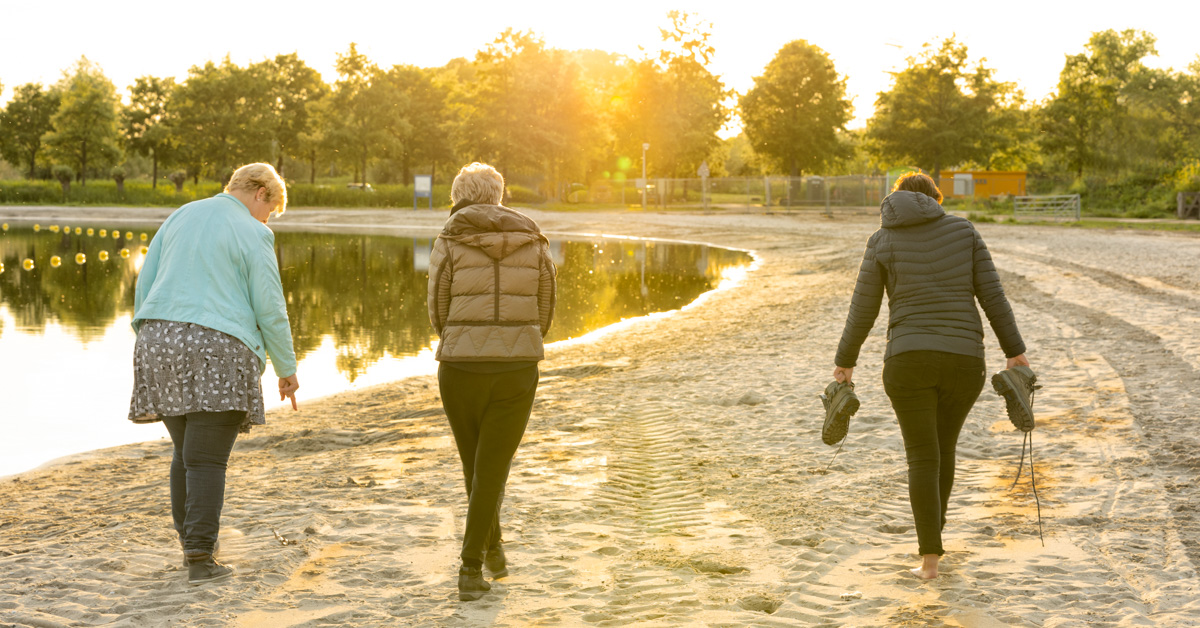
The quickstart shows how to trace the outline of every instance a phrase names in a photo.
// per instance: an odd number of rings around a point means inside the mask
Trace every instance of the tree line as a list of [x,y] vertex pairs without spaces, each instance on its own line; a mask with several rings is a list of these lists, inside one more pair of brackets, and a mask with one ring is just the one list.
[[[745,94],[735,94],[709,68],[711,26],[684,12],[672,12],[661,32],[663,51],[637,60],[603,51],[550,49],[536,34],[508,29],[469,59],[454,59],[442,67],[378,66],[351,44],[336,60],[337,79],[330,85],[293,52],[240,67],[228,58],[191,67],[184,81],[144,75],[129,86],[127,103],[97,65],[81,58],[55,85],[22,84],[0,114],[0,156],[32,178],[86,181],[90,177],[123,178],[132,160],[143,162],[155,186],[163,173],[180,187],[185,179],[222,181],[241,162],[270,161],[293,182],[335,172],[359,182],[410,183],[413,174],[447,172],[472,159],[496,164],[511,179],[535,186],[546,196],[563,197],[572,183],[640,177],[643,145],[649,143],[648,173],[654,177],[693,177],[702,162],[715,175],[871,173],[902,165],[919,167],[937,175],[944,169],[1026,170],[1076,187],[1094,181],[1183,186],[1200,184],[1200,58],[1185,70],[1150,68],[1144,61],[1155,52],[1153,35],[1136,30],[1094,32],[1082,53],[1066,56],[1056,93],[1040,101],[1028,100],[1016,84],[998,81],[984,60],[971,60],[967,46],[953,37],[928,44],[894,73],[891,88],[879,94],[865,129],[846,129],[853,115],[845,80],[825,51],[801,39],[784,45]],[[718,133],[735,114],[744,132],[723,141]]]

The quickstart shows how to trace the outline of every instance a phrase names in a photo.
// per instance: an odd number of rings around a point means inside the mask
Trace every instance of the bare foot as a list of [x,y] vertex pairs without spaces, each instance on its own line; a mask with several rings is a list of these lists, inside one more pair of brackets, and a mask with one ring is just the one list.
[[938,565],[940,556],[935,554],[922,555],[923,561],[922,566],[910,570],[910,572],[919,579],[928,580],[934,579],[938,577]]

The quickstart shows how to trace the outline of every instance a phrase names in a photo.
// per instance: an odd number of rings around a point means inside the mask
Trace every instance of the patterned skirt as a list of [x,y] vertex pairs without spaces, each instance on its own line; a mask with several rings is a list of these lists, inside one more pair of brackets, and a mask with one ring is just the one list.
[[159,421],[165,416],[180,416],[192,412],[247,411],[247,417],[240,430],[247,433],[252,425],[265,424],[264,405],[258,358],[243,342],[224,333],[197,324],[160,320],[146,320],[140,327],[134,351],[134,385],[128,419],[136,423],[149,423]]

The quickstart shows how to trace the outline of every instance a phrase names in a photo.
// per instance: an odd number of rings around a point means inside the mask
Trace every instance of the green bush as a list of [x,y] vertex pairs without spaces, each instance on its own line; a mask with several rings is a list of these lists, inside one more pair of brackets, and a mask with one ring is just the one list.
[[524,186],[516,185],[508,185],[508,191],[511,203],[529,203],[538,204],[546,202],[546,198],[540,194],[533,190]]
[[[0,181],[0,205],[34,205],[47,204],[145,206],[150,207],[177,207],[192,201],[210,197],[220,192],[223,187],[217,182],[185,183],[181,193],[176,193],[173,185],[162,183],[155,189],[147,182],[125,182],[124,194],[119,196],[115,180],[91,180],[86,186],[72,185],[65,200],[60,183],[52,181]],[[338,207],[411,208],[413,203],[412,185],[382,185],[367,191],[348,189],[343,185],[327,186],[323,185],[293,184],[288,187],[289,207]],[[449,185],[434,186],[434,207],[445,207],[449,205]],[[420,206],[427,207],[427,200],[421,199]]]

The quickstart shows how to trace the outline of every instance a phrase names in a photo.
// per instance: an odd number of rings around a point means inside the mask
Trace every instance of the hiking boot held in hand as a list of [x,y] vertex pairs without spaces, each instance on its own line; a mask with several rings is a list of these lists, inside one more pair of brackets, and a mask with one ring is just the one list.
[[460,601],[472,601],[480,599],[486,592],[490,591],[491,587],[489,583],[483,578],[482,572],[482,568],[462,566],[459,571],[458,583],[459,595]]
[[223,580],[231,576],[235,571],[234,567],[217,562],[210,553],[187,553],[188,565],[188,582],[192,585],[198,585]]
[[507,563],[505,554],[500,544],[497,544],[487,550],[484,560],[484,565],[492,575],[494,579],[502,578],[508,575]]
[[1031,432],[1034,428],[1034,417],[1032,409],[1034,395],[1034,391],[1042,387],[1036,385],[1037,377],[1029,367],[1023,366],[1017,366],[997,372],[991,379],[996,393],[1005,399],[1008,417],[1015,427],[1022,432]]
[[859,409],[860,403],[854,391],[854,384],[849,382],[841,383],[835,381],[830,384],[820,396],[826,411],[826,416],[822,431],[822,442],[827,445],[835,445],[846,437],[850,419]]

